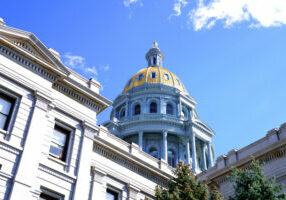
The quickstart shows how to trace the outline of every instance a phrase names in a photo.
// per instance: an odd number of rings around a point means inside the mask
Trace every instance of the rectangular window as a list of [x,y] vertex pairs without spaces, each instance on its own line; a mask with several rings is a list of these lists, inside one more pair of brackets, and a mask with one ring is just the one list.
[[156,72],[151,72],[151,77],[152,79],[156,78]]
[[64,198],[65,197],[61,195],[50,191],[45,189],[42,189],[42,191],[40,195],[40,198],[38,199],[43,200],[63,200]]
[[110,189],[107,188],[106,193],[106,200],[119,200],[119,193]]
[[56,124],[54,128],[52,139],[49,152],[51,153],[49,154],[63,161],[66,161],[68,147],[68,143],[71,131],[64,128]]
[[11,118],[13,108],[15,100],[15,99],[12,98],[3,93],[0,92],[0,129],[7,130],[8,128],[9,123]]

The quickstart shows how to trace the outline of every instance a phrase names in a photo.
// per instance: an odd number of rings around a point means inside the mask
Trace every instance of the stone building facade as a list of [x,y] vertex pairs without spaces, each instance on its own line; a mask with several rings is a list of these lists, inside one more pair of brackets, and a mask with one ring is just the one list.
[[228,152],[228,154],[217,157],[216,163],[213,167],[199,174],[198,175],[198,180],[205,180],[211,189],[214,188],[218,188],[221,193],[227,199],[234,194],[234,190],[232,184],[227,177],[230,173],[231,167],[242,168],[246,168],[249,164],[251,160],[251,156],[254,156],[254,158],[259,160],[262,164],[262,170],[266,178],[270,178],[274,177],[277,184],[281,184],[284,186],[282,192],[286,193],[286,128],[286,124],[282,124],[279,129],[273,129],[267,132],[266,136],[251,144],[239,150],[235,149]]
[[164,162],[157,159],[144,152],[135,144],[130,144],[109,133],[107,129],[102,126],[97,126],[96,116],[113,102],[99,94],[100,84],[92,79],[88,80],[73,71],[62,64],[59,54],[53,50],[47,48],[34,34],[6,26],[1,18],[0,23],[0,199],[9,200],[30,199],[53,200],[73,199],[78,200],[91,199],[95,200],[112,199],[153,199],[155,185],[164,185],[171,176],[171,167]]

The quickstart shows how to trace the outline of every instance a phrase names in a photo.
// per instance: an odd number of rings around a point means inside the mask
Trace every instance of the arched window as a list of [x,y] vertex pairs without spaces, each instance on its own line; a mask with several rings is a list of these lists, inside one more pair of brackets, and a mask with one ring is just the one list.
[[169,78],[169,75],[165,73],[164,76],[165,80],[167,80],[168,82]]
[[157,113],[157,104],[154,102],[153,101],[150,105],[150,113]]
[[171,149],[169,149],[168,152],[168,164],[174,168],[176,164],[175,157],[175,152]]
[[153,65],[156,65],[156,57],[153,57]]
[[188,118],[189,117],[188,113],[188,109],[185,107],[184,106],[182,110],[183,116],[183,117]]
[[134,115],[139,115],[141,112],[141,108],[139,104],[137,104],[134,109]]
[[122,109],[120,113],[120,119],[124,117],[125,117],[125,109]]
[[158,158],[158,151],[156,147],[151,147],[148,152],[150,155],[156,158]]
[[139,75],[137,79],[139,81],[141,81],[143,78],[143,74],[142,73],[140,74]]
[[166,113],[172,115],[173,115],[173,111],[174,113],[173,108],[172,104],[168,103],[166,107]]

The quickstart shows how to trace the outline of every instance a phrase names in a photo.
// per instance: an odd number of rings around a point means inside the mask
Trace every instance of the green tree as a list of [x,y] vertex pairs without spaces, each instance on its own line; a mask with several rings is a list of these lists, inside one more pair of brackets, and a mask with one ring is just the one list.
[[217,189],[213,189],[215,190],[212,190],[210,196],[210,200],[223,200],[223,196],[219,193]]
[[232,169],[233,174],[230,176],[230,180],[234,183],[235,195],[231,200],[286,200],[286,194],[279,194],[284,186],[280,185],[275,187],[275,182],[274,178],[266,180],[260,168],[260,163],[252,157],[252,161],[247,169]]
[[181,161],[177,166],[176,170],[174,171],[174,175],[175,175],[172,179],[167,182],[167,186],[165,190],[161,187],[157,185],[156,190],[155,197],[156,195],[156,200],[208,200],[208,190],[207,185],[201,182],[197,182],[195,177],[192,173],[190,169],[189,165],[185,164]]

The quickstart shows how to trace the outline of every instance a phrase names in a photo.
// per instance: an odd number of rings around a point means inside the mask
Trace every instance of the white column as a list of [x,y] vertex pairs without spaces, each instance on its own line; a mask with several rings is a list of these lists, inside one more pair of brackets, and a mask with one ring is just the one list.
[[206,170],[207,168],[206,152],[206,145],[207,144],[203,143],[202,148],[202,152],[203,156],[202,154],[203,164],[203,170]]
[[185,138],[185,144],[186,150],[185,148],[186,154],[186,160],[187,164],[191,164],[190,161],[190,140],[189,135],[186,135]]
[[106,173],[100,170],[95,168],[96,167],[92,167],[93,178],[91,196],[91,200],[102,200],[106,199],[106,187],[107,189],[106,183],[105,176],[106,178]]
[[178,117],[181,117],[182,109],[181,99],[179,98],[178,111]]
[[192,169],[195,174],[197,170],[197,165],[196,150],[196,139],[194,131],[193,133],[191,126],[190,129],[191,134],[192,150]]
[[129,100],[128,98],[126,102],[125,113],[126,111],[125,116],[128,117],[129,117]]
[[81,140],[81,152],[80,150],[79,160],[77,164],[78,168],[77,180],[75,188],[74,197],[73,199],[88,199],[90,184],[88,180],[90,179],[90,171],[91,163],[93,148],[93,138],[96,131],[96,126],[95,128],[93,124],[90,124],[84,121],[83,126],[83,132]]
[[162,148],[163,146],[163,152],[162,159],[166,161],[167,163],[168,159],[168,155],[167,142],[167,130],[163,130],[162,134],[163,138],[163,143]]
[[43,150],[43,141],[45,132],[47,128],[47,116],[48,106],[51,102],[46,95],[42,94],[38,92],[35,92],[35,102],[33,108],[32,115],[28,130],[26,135],[25,142],[23,150],[15,177],[13,180],[13,184],[10,197],[11,200],[28,199],[32,199],[32,194],[31,192],[35,193],[39,188],[37,179],[37,175],[40,159],[41,161],[41,154]]
[[208,154],[208,160],[210,164],[210,167],[214,166],[213,165],[213,157],[211,147],[211,142],[207,142]]
[[139,131],[138,136],[138,140],[139,140],[138,144],[141,151],[143,148],[143,131]]

